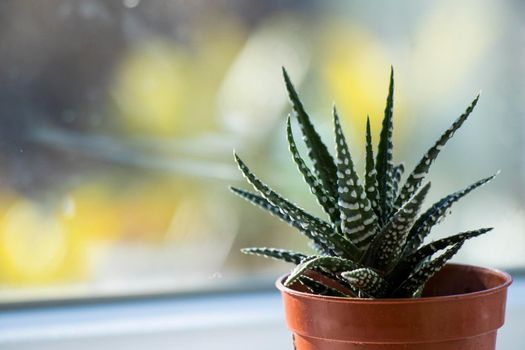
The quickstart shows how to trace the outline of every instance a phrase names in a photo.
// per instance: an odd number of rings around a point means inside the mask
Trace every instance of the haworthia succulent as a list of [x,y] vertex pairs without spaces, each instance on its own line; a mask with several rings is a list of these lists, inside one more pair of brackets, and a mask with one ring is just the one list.
[[342,277],[348,280],[349,283],[352,284],[355,288],[375,297],[380,297],[384,296],[389,292],[390,288],[389,283],[380,275],[375,271],[369,268],[360,268],[351,271],[347,271],[342,273]]
[[441,150],[449,140],[453,137],[455,132],[462,126],[475,107],[479,99],[479,93],[463,114],[445,131],[434,145],[430,148],[417,165],[407,179],[396,200],[394,206],[397,207],[401,206],[403,202],[410,198],[420,185],[424,178],[427,174],[432,163],[437,157]]
[[271,248],[247,248],[244,252],[289,262],[297,265],[285,282],[287,285],[301,283],[311,293],[322,295],[334,295],[347,294],[352,296],[372,298],[391,297],[420,297],[427,280],[452,257],[467,239],[486,233],[491,229],[468,231],[445,238],[420,247],[433,226],[445,217],[454,203],[476,188],[490,181],[493,177],[481,180],[464,189],[442,198],[418,218],[418,214],[430,185],[422,186],[422,182],[440,151],[467,119],[478,101],[478,96],[466,110],[425,154],[401,187],[400,183],[405,169],[402,164],[394,165],[392,153],[394,75],[392,69],[382,127],[376,155],[373,146],[369,117],[366,126],[366,158],[364,184],[360,183],[336,112],[334,107],[334,119],[337,157],[334,159],[316,131],[284,68],[283,74],[287,90],[311,160],[311,166],[302,158],[293,135],[290,116],[287,121],[287,137],[293,159],[306,182],[329,218],[329,222],[315,217],[277,193],[256,177],[236,155],[236,160],[244,176],[258,192],[253,193],[235,188],[231,190],[243,198],[273,214],[297,229],[308,238],[317,251],[316,255],[308,256],[301,253]]
[[244,248],[240,250],[245,254],[261,256],[292,263],[296,265],[300,264],[307,256],[304,254],[288,250],[282,249],[270,248],[263,247],[259,248]]
[[488,183],[497,176],[497,172],[496,174],[478,181],[464,189],[451,194],[443,198],[430,207],[427,211],[420,216],[409,233],[405,250],[405,255],[411,253],[421,245],[425,238],[430,232],[432,227],[444,218],[451,206],[465,196],[475,189]]
[[346,297],[350,297],[350,295],[344,293],[338,290],[326,285],[321,282],[304,275],[298,278],[299,283],[306,287],[310,292],[314,294],[327,296]]
[[375,168],[374,153],[372,143],[372,137],[369,117],[367,117],[366,132],[366,154],[365,177],[365,190],[368,198],[375,213],[378,218],[382,217],[381,213],[381,209],[379,205],[380,200],[379,196],[377,180],[377,172]]
[[295,162],[305,181],[309,186],[311,191],[317,199],[318,202],[329,216],[331,221],[335,223],[339,221],[339,212],[335,198],[323,188],[322,184],[313,174],[303,160],[300,155],[295,142],[291,126],[291,119],[288,115],[287,122],[287,137],[290,151]]
[[393,292],[393,296],[398,297],[411,297],[437,272],[444,266],[446,262],[452,258],[462,246],[463,242],[460,242],[450,248],[441,255],[433,260],[428,262],[424,262],[420,268],[419,268],[413,273]]
[[394,75],[392,67],[386,106],[385,110],[377,153],[376,164],[377,178],[381,212],[384,214],[389,213],[392,205],[391,200],[389,197],[389,177],[392,173],[393,165],[392,161],[393,153],[393,144],[392,140],[393,128],[393,105],[394,83]]
[[308,154],[312,161],[315,174],[322,184],[325,189],[331,196],[335,198],[337,193],[336,172],[336,166],[334,161],[327,148],[314,128],[306,111],[288,75],[287,71],[283,68],[283,75],[288,94],[300,125],[304,140],[308,150]]
[[372,243],[369,250],[366,255],[366,260],[368,264],[373,267],[385,271],[390,271],[401,257],[410,228],[415,220],[421,207],[427,193],[430,188],[430,183],[428,183],[399,210],[377,236]]
[[348,270],[352,270],[363,267],[354,261],[342,258],[330,256],[313,256],[306,259],[293,270],[292,271],[286,280],[284,284],[288,286],[294,283],[299,277],[303,275],[306,271],[321,267],[325,268],[332,272],[344,271]]
[[338,202],[339,208],[341,215],[341,229],[343,234],[353,243],[359,248],[363,250],[367,248],[377,229],[377,219],[376,215],[372,209],[371,204],[364,191],[357,174],[342,130],[337,112],[335,106],[333,111],[337,157]]

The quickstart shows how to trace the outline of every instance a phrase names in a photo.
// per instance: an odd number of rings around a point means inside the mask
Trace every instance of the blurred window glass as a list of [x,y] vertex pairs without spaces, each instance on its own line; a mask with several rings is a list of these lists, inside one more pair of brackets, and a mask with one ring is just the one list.
[[433,233],[433,237],[479,227],[497,227],[490,235],[468,242],[457,260],[504,268],[525,268],[524,163],[523,58],[524,27],[522,1],[408,1],[401,3],[294,1],[282,2],[214,1],[66,0],[32,1],[4,0],[0,4],[0,304],[32,300],[256,288],[288,270],[285,264],[242,255],[238,249],[248,246],[287,247],[309,251],[306,241],[289,227],[229,193],[228,185],[245,186],[230,155],[234,147],[261,177],[305,208],[321,214],[296,170],[285,145],[285,116],[291,111],[280,75],[281,66],[286,66],[327,142],[331,143],[330,108],[336,102],[358,164],[361,168],[365,119],[370,114],[375,138],[379,132],[391,63],[396,69],[395,129],[396,159],[411,168],[431,143],[461,113],[480,88],[484,92],[477,110],[432,168],[433,188],[429,203],[501,169],[498,179],[453,208],[455,212]]

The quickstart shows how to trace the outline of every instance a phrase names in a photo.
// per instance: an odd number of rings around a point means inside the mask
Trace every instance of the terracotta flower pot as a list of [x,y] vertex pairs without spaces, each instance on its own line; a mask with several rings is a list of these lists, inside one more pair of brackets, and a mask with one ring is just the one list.
[[276,284],[283,296],[287,324],[294,336],[295,350],[491,350],[495,349],[497,331],[504,323],[507,289],[512,282],[511,275],[492,269],[456,264],[448,264],[428,282],[422,298],[410,299],[365,299],[316,296],[285,287],[282,282],[283,278],[279,279]]

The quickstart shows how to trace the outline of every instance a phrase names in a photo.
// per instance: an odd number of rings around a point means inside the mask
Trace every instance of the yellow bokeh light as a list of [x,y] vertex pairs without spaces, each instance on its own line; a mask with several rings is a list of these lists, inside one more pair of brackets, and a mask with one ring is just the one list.
[[50,211],[35,202],[24,199],[18,199],[7,211],[0,225],[0,274],[2,281],[12,284],[41,284],[82,277],[84,269],[84,247],[81,239],[76,236],[68,234],[56,216],[54,211]]
[[188,59],[182,50],[166,42],[158,40],[152,40],[138,45],[127,54],[116,71],[112,93],[119,110],[117,114],[122,118],[124,126],[131,132],[162,135],[169,135],[175,133],[179,128],[181,121],[180,111],[185,85],[185,68]]
[[62,224],[69,234],[77,236],[90,241],[112,241],[118,238],[120,232],[122,219],[118,215],[118,211],[112,191],[111,187],[103,182],[99,181],[85,184],[71,191],[64,200],[60,217]]

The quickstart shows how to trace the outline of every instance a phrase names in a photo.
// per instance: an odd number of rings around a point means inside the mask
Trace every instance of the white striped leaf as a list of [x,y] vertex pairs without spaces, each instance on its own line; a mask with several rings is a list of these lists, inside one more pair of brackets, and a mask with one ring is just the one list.
[[431,184],[429,182],[399,210],[383,228],[374,240],[366,256],[366,261],[374,268],[387,272],[392,269],[402,256],[409,230],[416,218]]
[[313,279],[305,275],[299,277],[298,282],[306,288],[310,293],[318,295],[330,296],[343,297],[352,297],[348,295],[321,282]]
[[312,124],[310,118],[305,110],[291,81],[286,71],[283,66],[283,75],[289,96],[303,134],[303,138],[308,149],[308,154],[312,162],[315,175],[321,182],[328,193],[335,198],[337,193],[336,173],[336,165],[326,146],[322,141],[319,135]]
[[462,126],[475,107],[479,99],[479,93],[463,114],[445,131],[434,145],[430,148],[417,165],[407,179],[396,200],[394,206],[399,207],[409,198],[412,196],[419,187],[424,178],[427,174],[432,163],[437,157],[441,150],[449,140],[453,137],[455,132]]
[[464,189],[451,194],[443,198],[430,207],[427,211],[420,216],[413,226],[409,233],[405,250],[405,255],[414,252],[423,242],[430,232],[433,226],[442,220],[447,214],[452,205],[475,189],[485,185],[497,176],[497,173],[495,175],[482,179]]
[[342,276],[351,284],[357,289],[362,291],[369,295],[373,296],[374,298],[378,298],[384,296],[388,293],[391,288],[388,282],[380,275],[375,271],[369,268],[361,268],[350,271],[342,272]]
[[291,126],[291,119],[288,115],[287,122],[287,137],[290,151],[292,155],[293,159],[297,166],[305,181],[321,206],[328,215],[333,223],[335,224],[339,222],[339,212],[335,198],[330,195],[323,187],[322,184],[314,175],[310,170],[300,155],[295,142]]
[[384,215],[390,212],[392,204],[392,198],[389,198],[389,185],[390,183],[389,178],[392,173],[393,165],[392,161],[393,155],[393,144],[392,140],[393,128],[393,112],[394,76],[393,67],[391,71],[389,88],[380,137],[376,161],[377,178],[381,212]]
[[293,270],[288,277],[285,282],[285,286],[289,286],[293,283],[308,270],[314,270],[321,267],[327,269],[331,272],[335,273],[343,271],[352,270],[362,267],[361,265],[351,260],[337,257],[329,256],[313,256],[306,259]]
[[361,250],[365,250],[369,244],[377,230],[377,219],[376,215],[372,209],[370,201],[367,197],[358,177],[342,130],[337,112],[334,107],[333,111],[337,157],[338,204],[341,217],[341,230],[344,235]]
[[449,260],[455,255],[462,246],[463,242],[460,242],[448,249],[443,254],[431,261],[425,262],[406,279],[393,293],[393,297],[413,297],[428,281],[432,276],[440,270],[446,263]]
[[395,280],[408,277],[409,274],[424,262],[431,258],[433,255],[442,250],[459,243],[463,243],[467,240],[484,234],[492,230],[492,228],[484,228],[476,230],[468,231],[437,240],[422,247],[402,260],[396,267],[389,277]]
[[328,223],[309,214],[301,208],[279,195],[255,176],[241,159],[234,153],[236,162],[244,176],[251,185],[268,201],[301,227],[301,231],[309,238],[324,249],[331,252],[336,255],[341,256],[354,257],[360,255],[359,250],[348,241],[337,235],[334,228]]
[[381,209],[379,203],[380,202],[378,189],[377,176],[377,172],[375,168],[374,154],[372,142],[372,137],[369,117],[367,115],[366,134],[366,154],[365,177],[365,189],[367,197],[370,201],[371,205],[380,222],[381,220]]
[[479,236],[488,232],[494,228],[481,228],[483,229],[474,230],[463,232],[458,234],[434,241],[420,248],[415,252],[407,257],[406,260],[408,262],[416,265],[420,263],[437,252],[450,246],[458,243],[462,243],[469,239]]
[[264,209],[296,229],[308,238],[312,240],[315,250],[322,254],[328,254],[332,251],[328,247],[321,244],[314,243],[316,239],[312,235],[309,230],[304,230],[300,222],[291,218],[290,216],[276,206],[271,203],[263,197],[253,193],[240,189],[234,187],[230,187],[230,190],[237,195],[258,207]]
[[393,173],[391,179],[391,194],[388,196],[394,199],[396,198],[399,190],[400,181],[405,169],[404,163],[401,163],[393,167]]
[[256,247],[252,248],[244,248],[240,251],[245,254],[254,255],[270,258],[287,262],[292,263],[296,265],[300,264],[307,256],[304,254],[288,250],[283,249],[269,248],[263,247],[259,248]]

